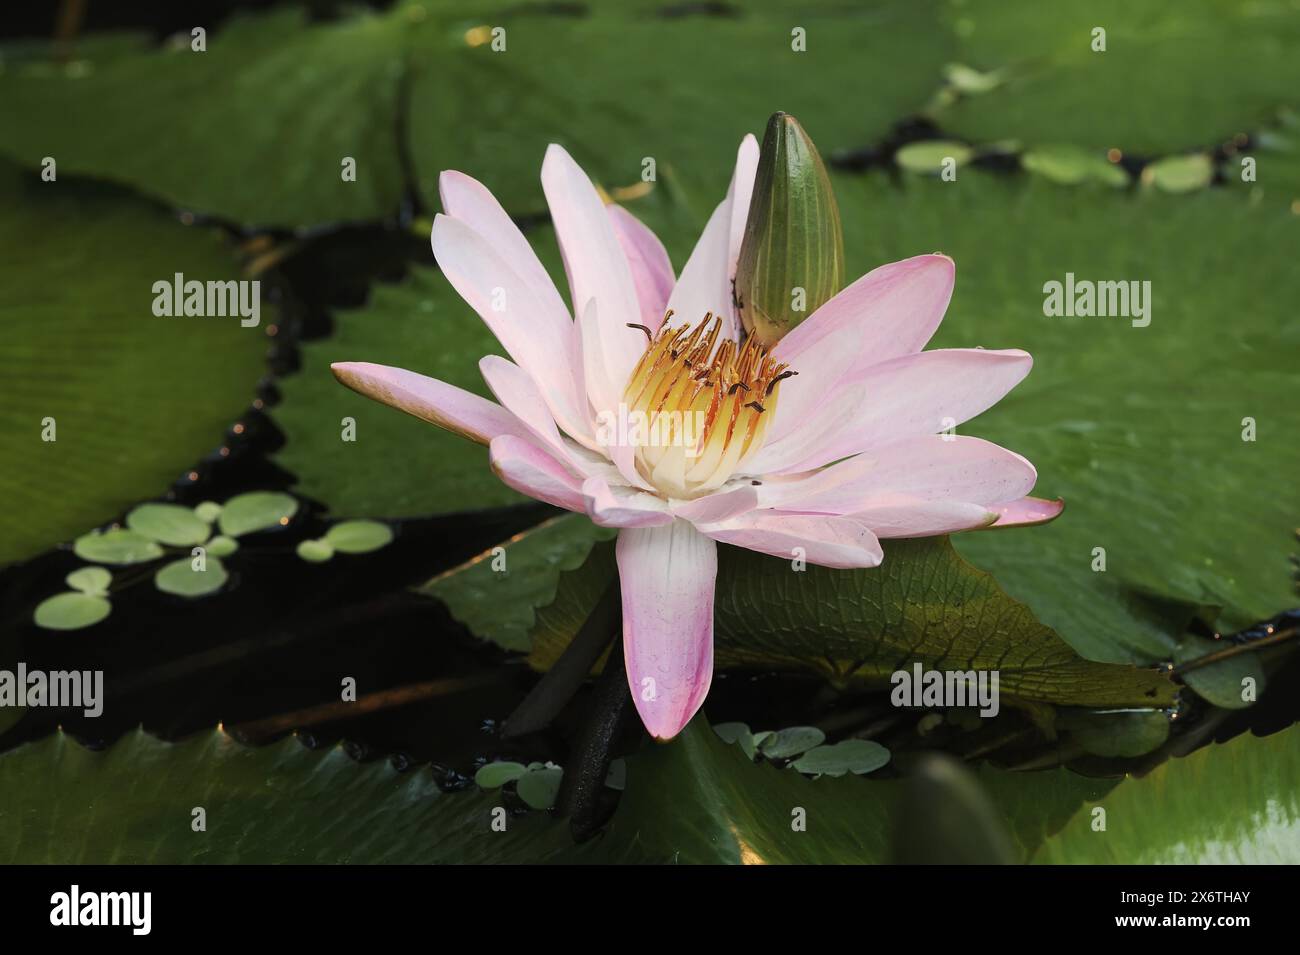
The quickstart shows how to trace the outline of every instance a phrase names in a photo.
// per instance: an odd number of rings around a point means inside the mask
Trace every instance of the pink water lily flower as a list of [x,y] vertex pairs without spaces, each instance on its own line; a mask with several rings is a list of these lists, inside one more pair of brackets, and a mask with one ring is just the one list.
[[411,371],[368,363],[333,364],[337,379],[360,393],[489,446],[492,470],[518,492],[620,529],[617,543],[626,669],[635,705],[648,731],[659,740],[674,737],[699,709],[710,687],[713,667],[713,610],[718,542],[834,568],[873,568],[884,558],[879,539],[939,535],[983,526],[1037,523],[1054,518],[1062,505],[1026,497],[1037,479],[1033,466],[1017,453],[950,430],[993,405],[1029,373],[1032,357],[1022,350],[949,349],[921,351],[940,323],[952,293],[955,265],[944,255],[922,255],[880,267],[843,289],[766,353],[752,340],[742,341],[732,285],[760,150],[751,135],[740,146],[731,184],[678,277],[657,237],[624,208],[607,203],[566,150],[552,144],[542,166],[542,180],[571,291],[572,313],[521,232],[484,185],[453,170],[439,180],[443,208],[432,227],[432,249],[447,279],[484,320],[511,358],[484,356],[479,367],[498,403]]

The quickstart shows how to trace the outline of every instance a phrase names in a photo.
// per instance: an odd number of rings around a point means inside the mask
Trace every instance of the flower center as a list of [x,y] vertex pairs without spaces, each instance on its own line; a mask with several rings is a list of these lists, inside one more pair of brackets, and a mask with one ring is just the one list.
[[760,448],[778,398],[780,381],[797,373],[768,356],[765,349],[751,336],[743,344],[727,339],[720,342],[721,320],[708,313],[699,324],[669,327],[670,310],[658,335],[637,324],[652,340],[631,376],[623,399],[630,419],[629,441],[636,446],[635,464],[642,477],[667,496],[686,500],[717,490],[732,476],[747,456]]

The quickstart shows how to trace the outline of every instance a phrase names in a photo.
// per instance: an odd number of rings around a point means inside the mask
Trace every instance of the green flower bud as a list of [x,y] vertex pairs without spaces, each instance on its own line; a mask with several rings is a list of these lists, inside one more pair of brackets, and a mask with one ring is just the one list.
[[844,279],[843,244],[840,217],[827,171],[811,139],[793,116],[777,112],[769,120],[763,142],[737,269],[736,298],[744,330],[769,348],[840,290]]

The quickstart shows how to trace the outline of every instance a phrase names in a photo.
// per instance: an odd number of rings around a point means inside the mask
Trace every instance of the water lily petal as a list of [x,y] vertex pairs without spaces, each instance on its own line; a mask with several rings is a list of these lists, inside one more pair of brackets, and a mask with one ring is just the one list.
[[902,356],[851,374],[830,397],[822,414],[834,414],[839,421],[847,411],[852,423],[832,432],[825,429],[814,431],[817,423],[765,445],[745,467],[749,473],[804,471],[914,435],[935,434],[967,421],[998,402],[1027,375],[1033,363],[1030,355],[1022,350],[943,349]]
[[641,312],[640,322],[653,332],[658,331],[663,321],[668,299],[675,282],[673,270],[667,253],[662,243],[650,228],[621,206],[614,204],[605,207],[630,268]]
[[492,469],[505,484],[515,490],[534,498],[568,510],[585,513],[585,503],[581,490],[581,480],[550,453],[529,440],[504,434],[490,442],[490,462]]
[[991,522],[988,513],[1023,497],[1036,483],[1036,470],[1024,457],[983,439],[960,435],[915,435],[872,450],[836,464],[799,481],[764,484],[759,497],[765,506],[816,513],[858,514],[876,507],[897,508],[899,496],[920,501],[963,502],[981,506],[986,513],[974,524]]
[[828,335],[838,337],[853,345],[865,366],[920,351],[930,339],[941,322],[952,295],[955,278],[955,265],[949,257],[939,254],[917,256],[881,266],[861,277],[838,293],[781,340],[773,351],[774,356],[786,362],[797,362],[805,350]]
[[480,359],[479,367],[485,381],[500,403],[526,426],[534,437],[551,450],[567,457],[563,441],[541,393],[534,381],[514,363],[498,355],[489,355]]
[[673,503],[672,510],[674,514],[695,524],[714,523],[727,520],[752,510],[758,506],[758,494],[756,488],[747,485],[715,493],[689,501]]
[[596,525],[608,527],[645,527],[666,525],[673,522],[674,518],[665,501],[656,495],[620,484],[612,484],[604,477],[594,476],[583,482],[582,489],[587,513]]
[[721,523],[699,526],[699,530],[713,539],[787,560],[803,559],[812,564],[835,568],[877,567],[883,558],[883,552],[876,537],[866,523],[854,517],[812,514],[790,514],[769,510],[756,510]]
[[666,740],[678,734],[702,705],[711,684],[713,665],[713,611],[717,564],[715,541],[697,532],[689,522],[679,520],[663,527],[622,529],[616,547],[622,598],[624,653],[629,684],[634,704],[647,730],[657,739]]
[[487,188],[476,180],[460,172],[448,170],[439,175],[439,190],[444,212],[449,216],[460,220],[480,235],[510,263],[544,306],[546,315],[550,317],[562,315],[572,324],[568,309],[550,276],[519,228]]
[[997,511],[971,502],[944,500],[927,500],[900,494],[879,496],[872,499],[868,507],[851,515],[867,524],[879,539],[933,536],[986,527],[998,518]]
[[1048,500],[1031,497],[1025,497],[994,508],[999,514],[997,521],[989,526],[990,530],[1015,526],[1027,526],[1047,523],[1057,518],[1064,509],[1065,504],[1064,499]]
[[584,322],[590,302],[597,302],[596,316],[602,324],[599,336],[589,337],[584,330],[583,345],[590,343],[600,346],[598,355],[584,355],[583,366],[588,376],[596,366],[607,384],[596,386],[602,400],[597,404],[590,376],[587,382],[588,393],[599,411],[606,403],[611,389],[620,394],[645,347],[645,335],[637,329],[627,327],[628,322],[639,322],[641,310],[631,272],[602,199],[585,173],[561,146],[549,145],[542,168],[542,182],[571,288],[574,313]]
[[340,382],[354,391],[482,444],[486,444],[500,435],[528,436],[529,430],[514,414],[496,403],[450,384],[404,369],[366,362],[340,362],[331,364],[331,371]]
[[565,312],[548,308],[546,302],[489,241],[461,220],[440,214],[436,216],[431,236],[434,254],[445,275],[464,300],[473,307],[517,364],[537,383],[560,426],[576,440],[591,446],[591,418],[584,397],[580,392],[580,355],[575,327]]
[[738,338],[740,326],[733,299],[733,281],[758,162],[759,148],[754,136],[745,136],[738,151],[736,165],[727,196],[715,209],[679,277],[668,302],[668,308],[674,312],[673,324],[696,324],[709,312],[723,319],[722,334],[733,339]]

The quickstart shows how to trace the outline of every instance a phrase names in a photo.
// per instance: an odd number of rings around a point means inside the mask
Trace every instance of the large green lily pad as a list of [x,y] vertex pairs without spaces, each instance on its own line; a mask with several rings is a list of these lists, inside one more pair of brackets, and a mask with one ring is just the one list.
[[[547,143],[566,143],[594,175],[616,185],[640,183],[645,156],[664,166],[727,168],[742,134],[757,130],[776,107],[793,111],[830,147],[864,145],[925,103],[953,43],[939,26],[938,0],[890,0],[863,10],[821,3],[793,14],[772,3],[745,3],[716,15],[653,3],[588,8],[538,3],[477,5],[458,0],[407,0],[384,12],[356,11],[332,22],[313,23],[294,9],[240,16],[209,35],[205,52],[194,52],[188,37],[152,50],[139,43],[87,44],[68,65],[35,59],[27,44],[6,79],[7,126],[0,150],[30,166],[53,154],[65,170],[122,182],[174,204],[257,225],[305,226],[395,215],[408,171],[427,206],[435,204],[438,172],[457,167],[489,183],[514,212],[542,209],[538,172]],[[355,182],[343,177],[345,158],[356,160]],[[829,95],[856,89],[864,95]]]
[[[0,358],[6,400],[0,405],[0,499],[0,564],[25,559],[116,516],[134,502],[159,495],[205,453],[218,446],[225,431],[254,397],[255,385],[265,370],[266,328],[275,319],[264,301],[258,327],[242,327],[238,317],[160,317],[153,314],[154,284],[182,273],[186,280],[222,281],[240,278],[217,231],[183,225],[145,203],[68,180],[63,166],[54,182],[1,165],[0,192],[6,211],[0,226],[0,244],[8,250],[6,277],[0,292],[6,339]],[[48,419],[52,419],[52,441],[45,441]]]
[[[1298,864],[1300,858],[1300,731],[1294,727],[1264,738],[1245,735],[1163,763],[1143,778],[1128,778],[1103,798],[1079,812],[1059,834],[1047,839],[1033,860],[1041,863],[1175,865],[1198,864]],[[1104,830],[1097,828],[1096,805],[1104,809]]]
[[[1005,81],[987,94],[963,98],[937,117],[947,131],[975,141],[1014,139],[1035,143],[1072,143],[1100,150],[1116,147],[1126,152],[1159,155],[1212,146],[1267,123],[1276,107],[1295,102],[1294,52],[1300,40],[1300,11],[1285,3],[1239,3],[1228,0],[1184,0],[1178,3],[1135,4],[1126,0],[1063,0],[1042,4],[978,1],[948,5],[948,19],[959,41],[961,62],[981,70],[999,70]],[[1105,52],[1094,52],[1094,29],[1105,30]]]
[[[1049,526],[956,535],[955,546],[1087,658],[1147,663],[1171,657],[1189,619],[1199,614],[1232,631],[1296,604],[1290,555],[1300,514],[1299,405],[1290,399],[1300,361],[1300,327],[1291,318],[1300,291],[1300,275],[1287,264],[1294,259],[1299,221],[1286,211],[1220,189],[1182,196],[1087,193],[1035,180],[1014,182],[968,170],[953,183],[913,181],[903,191],[877,177],[837,177],[851,275],[905,256],[940,250],[956,259],[955,297],[932,347],[1024,347],[1036,363],[1027,380],[994,408],[957,430],[993,440],[1027,456],[1039,470],[1036,495],[1066,499],[1064,515]],[[1044,283],[1066,281],[1067,272],[1079,279],[1150,281],[1150,324],[1140,328],[1126,317],[1047,317]],[[1256,441],[1243,441],[1246,418],[1255,419]]]
[[[1000,694],[1018,700],[1084,706],[1167,706],[1173,702],[1175,686],[1155,670],[1085,661],[1025,606],[1003,593],[993,578],[960,559],[946,538],[886,541],[885,560],[878,569],[847,571],[808,566],[803,572],[792,572],[790,562],[727,546],[720,547],[715,612],[715,665],[812,671],[842,686],[851,684],[888,685],[891,673],[918,664],[937,670],[998,670]],[[539,669],[548,669],[576,632],[584,617],[572,607],[576,594],[589,601],[617,579],[611,545],[601,545],[580,569],[563,575],[555,602],[538,610],[530,662]]]

